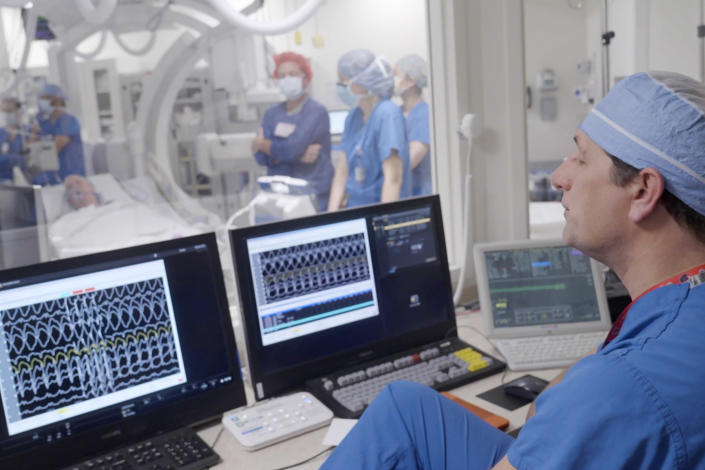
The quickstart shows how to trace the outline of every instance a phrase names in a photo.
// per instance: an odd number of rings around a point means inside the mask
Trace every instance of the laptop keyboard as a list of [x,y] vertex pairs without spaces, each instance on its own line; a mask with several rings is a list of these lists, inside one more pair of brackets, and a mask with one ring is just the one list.
[[65,470],[198,470],[212,466],[220,461],[219,457],[192,429],[182,429],[119,449],[66,468]]
[[545,368],[552,368],[566,366],[571,364],[592,350],[604,340],[607,332],[601,331],[587,333],[563,335],[556,335],[524,338],[495,340],[497,347],[504,356],[511,370],[523,370]]
[[337,416],[349,418],[359,417],[367,406],[385,386],[394,381],[407,380],[427,385],[438,390],[445,390],[480,379],[504,369],[504,363],[456,338],[452,338],[383,359],[340,372],[308,381],[307,386],[317,397],[332,409]]

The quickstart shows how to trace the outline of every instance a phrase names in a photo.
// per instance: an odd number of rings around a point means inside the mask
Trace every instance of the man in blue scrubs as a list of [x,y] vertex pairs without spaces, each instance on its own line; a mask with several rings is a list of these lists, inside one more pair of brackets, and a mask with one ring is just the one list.
[[253,140],[252,149],[258,164],[268,167],[268,175],[282,175],[303,179],[309,182],[316,196],[319,211],[324,211],[327,207],[333,171],[330,155],[331,143],[329,117],[325,107],[310,97],[307,92],[313,75],[309,62],[304,56],[293,52],[285,52],[275,56],[275,70],[274,74],[285,101],[269,108],[265,113],[258,136]]
[[339,82],[337,91],[340,99],[352,109],[346,120],[340,147],[346,155],[337,164],[330,195],[329,210],[374,203],[395,201],[410,195],[410,174],[408,142],[402,112],[390,99],[394,86],[393,70],[387,62],[365,49],[356,49],[344,54],[338,61]]
[[39,138],[49,138],[54,141],[58,155],[59,163],[59,171],[42,171],[34,180],[34,184],[60,184],[69,174],[86,175],[82,142],[79,121],[73,116],[65,111],[65,97],[59,86],[52,84],[47,84],[43,89],[38,101],[39,112],[36,125],[33,129],[30,141]]
[[431,175],[429,108],[428,103],[423,99],[422,90],[427,84],[427,68],[426,61],[417,54],[410,54],[400,59],[395,66],[395,95],[401,97],[403,104],[401,108],[405,117],[407,136],[409,143],[409,150],[411,174],[411,196],[418,196],[432,194]]
[[13,176],[13,167],[24,167],[23,146],[24,135],[23,134],[24,130],[21,125],[21,120],[20,113],[21,103],[15,98],[7,97],[2,99],[0,106],[2,112],[4,116],[5,127],[0,128],[0,180],[11,180]]
[[589,114],[575,134],[576,151],[553,173],[552,183],[562,191],[566,222],[563,240],[614,269],[634,299],[593,354],[589,355],[558,376],[536,400],[534,409],[515,442],[427,387],[406,382],[388,386],[365,412],[357,425],[321,468],[430,469],[440,468],[509,470],[606,469],[705,469],[705,340],[705,156],[705,85],[684,76],[664,71],[634,74],[620,81]]

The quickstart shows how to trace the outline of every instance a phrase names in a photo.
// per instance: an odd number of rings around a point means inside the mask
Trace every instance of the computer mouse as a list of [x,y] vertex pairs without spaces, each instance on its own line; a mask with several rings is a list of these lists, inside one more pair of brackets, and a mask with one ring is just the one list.
[[505,394],[516,397],[528,400],[533,401],[546,386],[547,382],[536,377],[530,376],[525,376],[514,380],[505,384],[503,388]]

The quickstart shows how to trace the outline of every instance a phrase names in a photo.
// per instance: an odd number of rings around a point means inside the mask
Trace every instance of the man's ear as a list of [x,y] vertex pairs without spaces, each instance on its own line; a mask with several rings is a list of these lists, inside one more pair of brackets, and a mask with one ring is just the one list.
[[651,167],[647,167],[639,172],[638,176],[633,179],[628,185],[632,193],[632,201],[628,216],[631,221],[636,223],[641,221],[654,211],[664,191],[664,182],[663,177],[657,169]]

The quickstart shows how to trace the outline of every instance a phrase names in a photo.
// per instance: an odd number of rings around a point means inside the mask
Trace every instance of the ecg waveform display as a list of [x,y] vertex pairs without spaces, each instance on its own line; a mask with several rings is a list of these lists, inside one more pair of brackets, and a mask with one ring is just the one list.
[[267,304],[329,289],[334,287],[370,279],[366,242],[363,232],[354,234],[271,250],[255,254],[254,267],[261,281],[260,285],[263,303]]
[[11,371],[21,417],[25,418],[118,391],[176,373],[180,368],[167,302],[163,278],[154,278],[0,311],[3,332],[8,349]]

